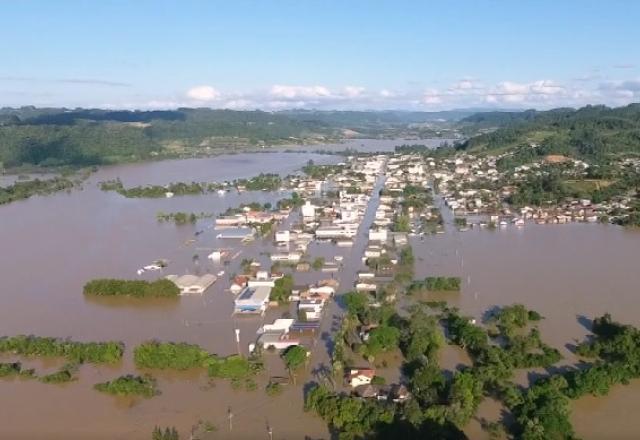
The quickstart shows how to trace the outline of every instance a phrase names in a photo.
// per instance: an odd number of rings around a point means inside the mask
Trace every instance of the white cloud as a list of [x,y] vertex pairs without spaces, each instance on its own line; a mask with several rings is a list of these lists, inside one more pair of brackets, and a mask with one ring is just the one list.
[[328,88],[319,85],[313,86],[302,86],[280,85],[273,85],[270,90],[270,94],[274,97],[288,100],[329,97],[331,93]]
[[349,98],[354,98],[360,96],[364,93],[365,89],[364,87],[354,86],[345,86],[343,90],[344,95]]
[[540,80],[528,83],[519,83],[510,81],[506,81],[499,83],[493,88],[488,91],[485,96],[485,102],[492,103],[496,103],[500,102],[507,103],[527,103],[545,101],[549,101],[566,95],[567,92],[565,87],[551,80]]
[[427,90],[426,90],[423,96],[422,102],[427,105],[432,105],[439,104],[443,103],[441,95],[439,94],[438,90],[434,89],[429,89]]
[[205,85],[193,87],[187,91],[187,97],[194,100],[203,102],[214,101],[220,98],[221,94],[218,90],[211,86]]
[[480,88],[479,84],[474,81],[470,79],[462,79],[450,87],[448,91],[455,92],[462,92],[469,91]]
[[348,85],[332,88],[322,85],[288,85],[278,84],[260,89],[239,92],[221,91],[206,85],[193,87],[185,92],[162,96],[133,96],[121,99],[120,104],[111,102],[109,108],[137,108],[154,109],[203,106],[216,108],[277,110],[295,108],[349,110],[395,109],[418,110],[435,110],[486,106],[500,108],[535,108],[544,109],[569,106],[576,107],[591,104],[624,105],[628,103],[640,101],[640,78],[634,78],[596,82],[576,79],[561,82],[549,79],[526,81],[505,80],[493,83],[466,77],[452,82],[421,90],[413,88],[407,89],[381,88],[373,90],[356,85]]

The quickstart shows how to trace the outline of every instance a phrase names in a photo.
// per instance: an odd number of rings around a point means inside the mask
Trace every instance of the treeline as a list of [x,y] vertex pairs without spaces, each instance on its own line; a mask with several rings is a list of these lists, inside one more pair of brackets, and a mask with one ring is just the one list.
[[460,277],[431,276],[433,277],[428,277],[423,280],[417,280],[412,282],[407,289],[407,294],[411,295],[425,292],[444,291],[460,291],[461,287],[461,281]]
[[213,214],[201,212],[202,213],[175,212],[171,213],[158,212],[156,215],[157,220],[160,222],[172,222],[178,225],[183,225],[189,223],[194,224],[200,219],[210,218],[213,217]]
[[151,282],[143,280],[96,279],[86,283],[83,289],[84,295],[107,296],[124,296],[136,298],[155,297],[167,297],[172,298],[177,297],[180,293],[179,288],[172,282],[166,279],[161,279]]

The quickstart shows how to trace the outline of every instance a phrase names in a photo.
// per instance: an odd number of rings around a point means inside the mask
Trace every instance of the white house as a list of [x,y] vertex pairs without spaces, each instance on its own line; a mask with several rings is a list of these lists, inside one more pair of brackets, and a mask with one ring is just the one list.
[[298,304],[298,310],[305,314],[306,319],[311,321],[314,320],[319,320],[324,306],[324,301],[321,299],[307,299],[301,300]]
[[281,261],[296,262],[300,261],[301,257],[301,254],[297,252],[290,252],[286,253],[279,253],[271,254],[270,258],[272,262],[273,261]]
[[288,243],[291,239],[289,230],[284,230],[286,231],[277,231],[275,234],[275,241],[279,243]]
[[385,229],[373,229],[369,230],[369,241],[378,241],[383,242],[387,241],[387,230]]
[[271,288],[266,286],[258,286],[254,287],[248,286],[239,294],[234,303],[234,313],[239,314],[263,314],[267,307],[270,296]]
[[176,275],[168,275],[166,278],[174,283],[179,289],[182,295],[187,294],[201,294],[217,280],[216,276],[210,274],[206,274],[202,276],[190,275],[184,275],[180,276]]
[[315,212],[316,206],[312,205],[310,201],[306,201],[304,205],[301,208],[302,213],[303,217],[308,218],[312,218],[315,216]]

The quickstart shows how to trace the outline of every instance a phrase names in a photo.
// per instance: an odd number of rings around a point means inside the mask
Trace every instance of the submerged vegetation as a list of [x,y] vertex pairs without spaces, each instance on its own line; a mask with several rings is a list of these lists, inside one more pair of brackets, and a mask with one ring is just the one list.
[[77,380],[77,378],[75,375],[78,369],[78,364],[70,363],[66,364],[56,372],[40,377],[39,381],[49,384],[59,384],[71,382]]
[[175,427],[166,427],[163,431],[160,427],[156,426],[152,432],[151,439],[154,440],[179,440],[179,435]]
[[35,377],[35,369],[23,369],[21,362],[10,362],[8,363],[0,363],[0,378],[12,378],[17,377],[30,379]]
[[184,370],[198,368],[206,369],[210,377],[227,379],[231,381],[234,386],[240,386],[243,382],[247,389],[254,389],[253,376],[263,369],[262,363],[256,359],[248,359],[235,355],[222,358],[209,353],[196,344],[150,341],[137,346],[134,350],[134,361],[137,368]]
[[137,298],[154,297],[177,297],[180,293],[179,288],[171,281],[164,279],[160,279],[152,282],[141,280],[96,279],[85,284],[83,291],[85,295],[106,296],[124,296]]
[[166,369],[187,370],[185,369],[205,367],[205,363],[210,357],[209,353],[197,345],[184,343],[180,343],[149,341],[137,346],[134,350],[134,361],[136,366],[140,368]]
[[262,173],[257,176],[246,179],[237,179],[232,182],[223,184],[212,182],[175,182],[164,185],[146,185],[126,188],[121,180],[117,179],[100,182],[99,186],[102,191],[113,191],[127,198],[162,198],[174,196],[197,195],[206,194],[230,187],[234,187],[239,190],[260,191],[274,191],[280,188],[283,179],[277,174],[269,173]]
[[291,295],[294,284],[293,275],[287,274],[276,280],[273,287],[271,292],[270,299],[279,303],[288,303]]
[[125,375],[110,381],[94,385],[95,390],[105,393],[120,396],[139,396],[147,398],[151,398],[159,393],[156,387],[156,380],[152,377],[148,375],[143,376]]
[[205,193],[209,190],[208,185],[196,182],[186,183],[181,182],[173,183],[164,186],[160,185],[151,185],[125,188],[121,180],[118,179],[99,183],[101,191],[114,191],[123,196],[129,198],[162,198],[166,197],[168,192],[174,195],[196,195]]
[[195,224],[198,220],[213,217],[213,214],[201,212],[202,213],[175,212],[171,213],[158,212],[156,217],[159,222],[172,222],[178,225],[183,225],[188,223]]
[[124,350],[124,344],[120,342],[78,342],[65,339],[48,337],[28,336],[20,335],[20,336],[0,338],[0,353],[10,353],[25,356],[35,356],[58,357],[65,358],[74,363],[83,363],[85,362],[97,364],[103,363],[112,364],[121,360]]
[[35,195],[46,195],[62,191],[70,191],[76,184],[70,179],[63,177],[53,177],[55,178],[41,180],[36,179],[25,181],[17,181],[13,184],[5,187],[0,187],[0,205],[10,203],[19,200],[27,199]]
[[421,281],[413,281],[409,286],[407,292],[410,295],[424,292],[445,291],[460,291],[461,287],[461,281],[460,277],[450,277],[437,276],[433,277],[428,277]]
[[[385,438],[389,433],[406,438],[465,438],[461,431],[474,416],[482,400],[489,396],[503,403],[513,416],[513,422],[504,427],[514,438],[530,439],[572,439],[576,437],[570,422],[569,401],[588,394],[605,395],[614,384],[626,383],[640,376],[640,331],[634,327],[617,323],[608,315],[595,319],[593,325],[594,338],[577,345],[576,353],[591,362],[555,371],[550,368],[562,359],[559,351],[545,344],[535,326],[543,317],[519,304],[497,308],[488,315],[486,328],[443,304],[411,307],[409,316],[401,317],[391,310],[373,309],[365,294],[350,293],[345,297],[347,312],[337,337],[333,360],[335,372],[341,372],[347,346],[355,347],[350,341],[353,330],[364,325],[373,327],[364,346],[368,345],[376,329],[392,327],[399,338],[393,343],[401,349],[404,359],[403,374],[412,399],[402,403],[373,399],[364,399],[336,392],[324,385],[313,385],[305,397],[305,410],[317,412],[341,438]],[[444,327],[449,341],[468,351],[472,365],[460,367],[449,377],[438,367],[438,350],[445,344]],[[517,386],[513,381],[516,370],[544,368],[551,372],[527,388]],[[503,420],[486,422],[485,427],[492,432],[502,429]]]
[[248,179],[238,179],[233,182],[233,186],[251,191],[275,191],[282,185],[282,178],[278,174],[272,173],[260,173],[259,175]]

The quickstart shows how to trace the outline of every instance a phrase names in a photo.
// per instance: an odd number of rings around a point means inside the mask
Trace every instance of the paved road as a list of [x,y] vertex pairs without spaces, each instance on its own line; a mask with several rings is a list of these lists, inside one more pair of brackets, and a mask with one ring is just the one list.
[[343,314],[342,302],[340,297],[346,293],[353,290],[358,271],[364,267],[361,260],[368,243],[368,232],[375,218],[375,213],[379,205],[379,193],[383,186],[385,177],[381,174],[376,182],[366,210],[356,236],[349,256],[345,258],[343,266],[337,276],[340,284],[335,299],[326,307],[319,332],[321,336],[315,340],[311,353],[311,360],[309,368],[313,380],[320,380],[332,376],[331,363],[331,355],[333,347],[334,334],[340,327]]

